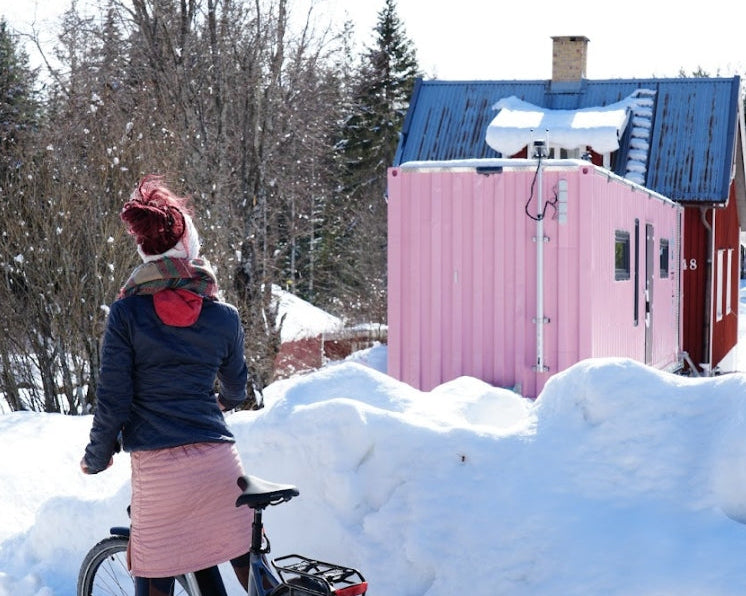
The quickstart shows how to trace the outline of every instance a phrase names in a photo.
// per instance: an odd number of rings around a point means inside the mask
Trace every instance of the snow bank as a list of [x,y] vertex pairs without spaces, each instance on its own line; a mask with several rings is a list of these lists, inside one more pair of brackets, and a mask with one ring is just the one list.
[[[359,567],[370,581],[371,593],[407,596],[450,596],[465,589],[474,595],[673,594],[737,595],[746,590],[742,558],[746,548],[746,513],[745,380],[741,373],[706,379],[680,378],[621,359],[584,361],[551,379],[535,403],[472,378],[458,378],[427,393],[419,392],[367,364],[381,361],[382,346],[358,358],[267,387],[265,410],[228,415],[248,473],[298,484],[302,497],[266,513],[274,555],[298,552]],[[127,455],[119,455],[112,469],[94,477],[82,477],[77,468],[91,419],[27,413],[0,417],[0,448],[5,455],[0,482],[0,595],[71,596],[79,564],[88,547],[105,535],[109,526],[125,523],[129,473]],[[233,581],[229,593],[241,594]]]

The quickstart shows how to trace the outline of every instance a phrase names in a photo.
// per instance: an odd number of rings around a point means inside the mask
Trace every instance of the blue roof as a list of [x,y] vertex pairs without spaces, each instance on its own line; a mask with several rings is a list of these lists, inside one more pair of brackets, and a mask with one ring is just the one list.
[[[669,198],[683,202],[725,202],[728,198],[739,121],[740,77],[731,78],[701,78],[590,80],[568,83],[554,83],[545,80],[525,81],[463,81],[419,80],[416,84],[404,124],[393,166],[409,161],[421,161],[501,157],[485,141],[486,129],[496,113],[491,107],[500,99],[513,96],[543,108],[568,110],[603,106],[620,101],[640,89],[655,91],[645,186]],[[620,146],[620,152],[626,153],[630,147]],[[628,134],[621,144],[630,142]]]

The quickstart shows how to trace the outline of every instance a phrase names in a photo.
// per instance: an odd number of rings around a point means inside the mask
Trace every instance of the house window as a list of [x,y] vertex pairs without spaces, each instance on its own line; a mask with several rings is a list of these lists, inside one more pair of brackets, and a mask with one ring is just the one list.
[[733,312],[732,307],[732,299],[733,259],[733,255],[734,249],[728,249],[727,255],[726,282],[725,305],[725,313],[729,314]]
[[550,147],[553,153],[553,156],[560,159],[581,159],[581,153],[579,148],[572,149],[568,149],[557,147]]
[[669,239],[660,239],[659,258],[659,264],[660,278],[667,278],[669,275]]
[[716,277],[717,281],[716,288],[716,298],[715,302],[716,306],[716,320],[719,321],[723,318],[723,306],[724,272],[725,250],[721,249],[717,251],[716,266]]
[[617,230],[615,233],[615,280],[630,280],[630,236],[629,232]]

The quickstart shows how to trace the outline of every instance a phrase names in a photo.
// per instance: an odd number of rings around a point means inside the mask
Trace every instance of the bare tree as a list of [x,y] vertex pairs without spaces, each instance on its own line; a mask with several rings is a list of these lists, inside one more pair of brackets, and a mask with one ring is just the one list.
[[288,12],[290,0],[110,0],[102,3],[96,16],[78,14],[74,3],[64,17],[56,57],[59,64],[49,85],[45,118],[4,189],[0,217],[6,231],[0,242],[4,278],[0,283],[0,298],[6,301],[2,328],[7,337],[0,344],[3,390],[11,407],[77,413],[93,407],[98,371],[98,344],[107,308],[137,260],[117,216],[122,204],[142,173],[166,173],[180,192],[191,196],[200,217],[203,252],[215,265],[226,298],[239,306],[247,331],[247,355],[259,388],[272,381],[279,336],[274,286],[310,293],[319,217],[335,183],[330,174],[331,128],[339,119],[339,88],[332,39],[307,27],[290,32]]

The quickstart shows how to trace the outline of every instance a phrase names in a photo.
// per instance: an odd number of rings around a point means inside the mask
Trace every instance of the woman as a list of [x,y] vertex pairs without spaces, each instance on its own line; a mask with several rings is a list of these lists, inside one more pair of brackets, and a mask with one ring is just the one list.
[[[129,561],[138,596],[170,595],[174,575],[197,571],[203,594],[226,594],[215,566],[230,559],[242,584],[248,581],[248,551],[252,512],[249,508],[234,507],[239,491],[235,480],[244,473],[234,440],[221,411],[239,406],[246,398],[247,369],[244,357],[244,334],[237,309],[217,299],[217,281],[208,261],[199,258],[199,239],[184,198],[176,196],[158,176],[144,176],[120,214],[135,242],[143,263],[134,270],[110,310],[103,339],[96,411],[81,468],[85,474],[95,474],[111,466],[121,433],[123,450],[131,452],[132,488]],[[220,389],[215,397],[215,379]]]

